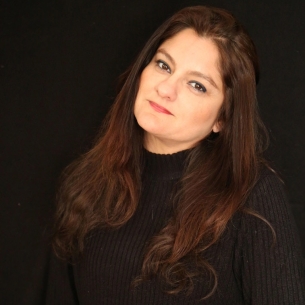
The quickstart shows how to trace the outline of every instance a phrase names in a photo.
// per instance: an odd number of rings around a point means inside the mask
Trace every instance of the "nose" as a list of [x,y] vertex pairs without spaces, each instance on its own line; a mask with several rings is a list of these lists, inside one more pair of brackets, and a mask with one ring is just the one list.
[[156,89],[160,97],[165,99],[169,101],[174,101],[177,97],[177,85],[175,81],[175,80],[170,77],[168,77],[168,78],[160,82],[156,85]]

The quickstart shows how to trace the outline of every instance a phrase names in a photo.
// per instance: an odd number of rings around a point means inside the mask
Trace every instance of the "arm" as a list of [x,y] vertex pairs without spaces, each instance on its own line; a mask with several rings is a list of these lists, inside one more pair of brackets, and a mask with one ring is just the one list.
[[78,305],[79,303],[77,299],[77,296],[73,278],[73,270],[72,266],[66,262],[59,260],[52,252],[50,261],[48,277],[48,282],[46,296],[46,300],[45,305]]
[[242,247],[241,251],[242,255],[242,285],[245,298],[249,304],[268,305],[305,305],[304,260],[302,256],[300,242],[298,237],[297,230],[290,211],[282,184],[276,176],[270,172],[262,176],[250,195],[247,206],[266,219],[270,224],[274,230],[276,236],[273,236],[272,231],[268,225],[262,220],[252,215],[246,214],[242,217],[241,229]]

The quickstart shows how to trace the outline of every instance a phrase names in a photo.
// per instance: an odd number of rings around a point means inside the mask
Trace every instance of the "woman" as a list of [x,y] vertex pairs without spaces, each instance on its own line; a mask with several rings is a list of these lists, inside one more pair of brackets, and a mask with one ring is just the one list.
[[227,11],[199,6],[186,8],[177,13],[157,29],[125,76],[125,81],[108,116],[101,135],[92,149],[67,169],[59,196],[56,227],[53,245],[56,253],[63,261],[53,257],[51,262],[47,304],[292,304],[305,304],[303,266],[299,243],[281,184],[263,158],[265,130],[257,112],[256,95],[256,82],[258,78],[258,65],[255,47],[243,28]]

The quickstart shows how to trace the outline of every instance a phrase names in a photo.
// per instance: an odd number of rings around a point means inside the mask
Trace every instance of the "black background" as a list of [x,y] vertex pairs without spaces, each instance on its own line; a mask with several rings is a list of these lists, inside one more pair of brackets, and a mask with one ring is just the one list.
[[1,2],[0,70],[1,80],[1,178],[0,243],[0,303],[12,305],[19,304],[43,304],[43,300],[49,248],[48,238],[54,210],[54,201],[58,177],[63,168],[77,156],[88,149],[114,97],[117,78],[126,69],[155,28],[175,11],[189,5],[207,4],[229,9],[245,25],[257,46],[260,57],[261,75],[258,92],[261,113],[271,134],[271,143],[268,153],[275,167],[285,180],[292,208],[305,250],[305,165],[304,159],[305,141],[305,59],[305,0],[275,1],[216,0],[212,1],[172,1],[160,0],[102,1],[92,0],[22,1]]

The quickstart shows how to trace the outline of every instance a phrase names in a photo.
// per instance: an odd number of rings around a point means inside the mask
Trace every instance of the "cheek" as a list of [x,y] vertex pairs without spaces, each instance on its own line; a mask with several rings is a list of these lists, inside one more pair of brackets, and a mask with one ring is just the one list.
[[189,124],[193,126],[195,129],[204,131],[212,129],[212,128],[216,121],[218,116],[218,109],[213,108],[209,107],[206,107],[202,109],[198,109],[194,111],[188,116],[188,120]]
[[[202,122],[200,123],[205,123],[213,119],[214,114],[213,110],[209,107],[205,106],[206,107],[197,107],[188,112],[188,120],[192,122],[197,123]],[[186,111],[185,113],[187,113]]]

